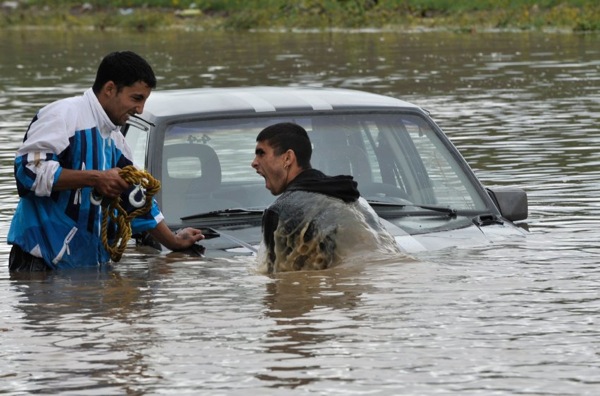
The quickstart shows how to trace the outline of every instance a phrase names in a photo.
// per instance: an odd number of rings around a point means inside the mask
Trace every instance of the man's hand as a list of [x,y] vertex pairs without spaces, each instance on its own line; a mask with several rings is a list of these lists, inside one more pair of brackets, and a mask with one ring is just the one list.
[[[188,227],[178,231],[174,234],[176,240],[180,243],[181,247],[178,249],[183,249],[187,248],[196,242],[205,238],[201,231],[194,228]],[[179,250],[177,249],[171,249],[174,250]]]
[[98,172],[101,173],[100,174],[93,186],[95,191],[102,196],[110,198],[114,198],[118,196],[123,192],[127,190],[130,186],[119,174],[121,168],[113,168],[108,170]]
[[105,171],[91,170],[75,170],[63,168],[58,180],[53,186],[53,190],[68,190],[88,187],[92,187],[100,195],[110,198],[115,198],[131,187],[119,174],[121,168],[113,168]]
[[162,220],[156,228],[149,231],[150,235],[157,241],[169,249],[174,251],[187,249],[188,248],[198,241],[204,239],[204,236],[200,230],[190,227],[180,230],[174,234]]

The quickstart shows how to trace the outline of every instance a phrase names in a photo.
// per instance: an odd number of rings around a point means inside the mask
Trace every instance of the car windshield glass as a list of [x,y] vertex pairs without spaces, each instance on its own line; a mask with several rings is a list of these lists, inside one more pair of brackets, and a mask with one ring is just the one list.
[[400,113],[355,112],[351,114],[333,113],[289,116],[215,119],[172,124],[166,129],[162,157],[162,209],[169,222],[177,222],[181,217],[231,208],[265,208],[276,198],[265,188],[265,181],[251,166],[258,133],[265,127],[280,122],[296,122],[308,130],[313,146],[312,166],[329,175],[345,174],[354,176],[361,194],[368,200],[382,202],[450,208],[459,211],[489,211],[468,167],[431,121],[422,115],[410,112]]

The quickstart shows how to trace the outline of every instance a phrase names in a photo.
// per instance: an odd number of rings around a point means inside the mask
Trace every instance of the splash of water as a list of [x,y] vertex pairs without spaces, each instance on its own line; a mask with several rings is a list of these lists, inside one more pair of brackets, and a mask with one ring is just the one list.
[[264,243],[260,247],[258,256],[259,272],[277,272],[307,270],[320,270],[333,267],[360,257],[364,258],[366,253],[372,258],[391,256],[399,257],[402,255],[393,237],[383,227],[376,213],[363,198],[353,203],[345,203],[340,200],[320,194],[302,191],[298,191],[286,197],[280,206],[279,222],[274,234],[274,246],[275,257],[272,263]]

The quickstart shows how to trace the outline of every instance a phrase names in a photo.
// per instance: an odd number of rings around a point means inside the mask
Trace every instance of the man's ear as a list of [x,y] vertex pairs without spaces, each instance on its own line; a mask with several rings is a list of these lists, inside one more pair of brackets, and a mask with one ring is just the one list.
[[284,156],[284,160],[287,165],[290,166],[293,164],[296,164],[296,157],[295,153],[292,149],[288,149],[285,153]]
[[107,81],[104,85],[101,90],[101,92],[110,96],[111,95],[115,94],[117,90],[117,88],[114,82],[111,80],[112,81]]

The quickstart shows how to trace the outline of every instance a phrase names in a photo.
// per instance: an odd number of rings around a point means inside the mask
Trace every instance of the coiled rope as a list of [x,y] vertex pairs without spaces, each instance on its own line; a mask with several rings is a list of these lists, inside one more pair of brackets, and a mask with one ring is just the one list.
[[[134,186],[134,188],[129,196],[129,203],[136,209],[128,213],[121,204],[122,200],[121,196],[115,197],[106,204],[103,203],[102,208],[101,238],[105,248],[109,253],[113,262],[118,262],[121,258],[128,242],[132,235],[131,220],[150,211],[153,202],[152,198],[161,188],[160,182],[146,171],[138,169],[131,165],[123,168],[118,173],[125,181]],[[112,245],[108,240],[108,230],[109,220],[116,224],[116,234]]]

